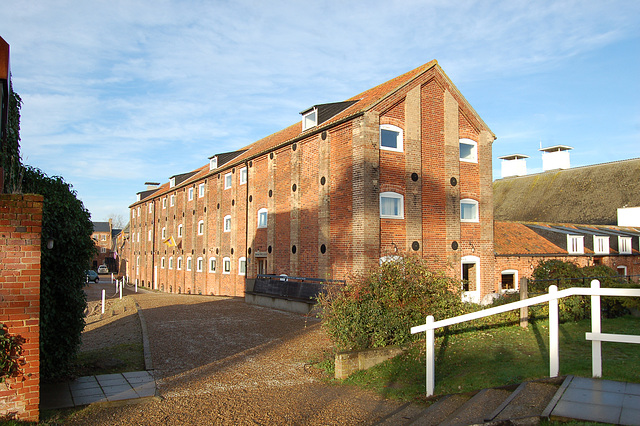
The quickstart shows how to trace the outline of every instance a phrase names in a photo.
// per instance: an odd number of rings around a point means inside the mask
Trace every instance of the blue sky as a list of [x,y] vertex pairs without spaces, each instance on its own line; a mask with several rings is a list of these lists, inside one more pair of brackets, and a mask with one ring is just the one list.
[[627,1],[439,1],[318,1],[96,0],[88,1],[40,0],[3,0],[0,18],[0,34],[10,45],[14,88],[22,97],[21,145],[23,161],[71,183],[96,222],[118,215],[128,219],[128,207],[147,181],[167,182],[170,176],[200,167],[214,154],[238,149],[300,120],[299,112],[313,104],[341,101],[425,63],[435,59],[497,136],[493,146],[494,178],[500,178],[500,156],[515,153],[528,154],[528,172],[541,171],[540,146],[572,145],[571,164],[577,166],[640,157],[640,1]]

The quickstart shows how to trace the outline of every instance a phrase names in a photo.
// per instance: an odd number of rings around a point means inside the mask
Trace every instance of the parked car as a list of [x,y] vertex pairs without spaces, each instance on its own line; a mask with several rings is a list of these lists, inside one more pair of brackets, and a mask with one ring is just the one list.
[[98,273],[101,274],[105,274],[109,272],[107,266],[103,264],[98,267]]
[[91,270],[87,270],[86,273],[87,281],[93,281],[94,283],[98,283],[99,281],[99,277],[97,273],[95,271]]

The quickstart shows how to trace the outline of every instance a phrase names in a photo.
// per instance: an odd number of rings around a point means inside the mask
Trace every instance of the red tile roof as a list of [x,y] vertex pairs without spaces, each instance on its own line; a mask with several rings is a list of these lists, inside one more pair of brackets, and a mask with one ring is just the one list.
[[516,222],[502,222],[494,221],[494,250],[497,255],[527,255],[536,254],[540,255],[545,254],[567,254],[566,249],[561,248],[552,243],[529,228],[525,224]]

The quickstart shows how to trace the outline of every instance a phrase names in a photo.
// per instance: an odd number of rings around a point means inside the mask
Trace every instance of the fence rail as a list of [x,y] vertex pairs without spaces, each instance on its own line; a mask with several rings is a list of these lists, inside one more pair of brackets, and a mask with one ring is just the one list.
[[559,290],[556,285],[551,285],[547,294],[530,298],[468,314],[437,321],[431,315],[427,317],[425,324],[411,328],[411,333],[414,334],[422,332],[426,332],[426,390],[427,396],[433,395],[435,380],[435,359],[434,336],[436,329],[498,314],[542,303],[549,303],[549,344],[550,376],[555,377],[559,375],[559,322],[558,299],[576,295],[591,296],[591,333],[586,333],[586,340],[592,340],[592,367],[593,377],[602,377],[602,362],[601,341],[608,341],[635,343],[640,343],[640,336],[601,334],[601,320],[600,297],[605,296],[615,296],[640,297],[640,289],[601,288],[599,280],[593,280],[590,287],[575,287]]

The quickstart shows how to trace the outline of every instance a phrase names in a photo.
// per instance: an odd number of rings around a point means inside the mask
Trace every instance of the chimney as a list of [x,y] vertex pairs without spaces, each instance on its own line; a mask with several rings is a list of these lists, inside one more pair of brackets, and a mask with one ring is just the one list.
[[153,182],[145,182],[145,183],[147,190],[150,190],[157,189],[157,188],[160,184],[161,183]]
[[520,154],[513,154],[511,155],[503,156],[498,158],[502,160],[501,165],[501,170],[502,178],[513,176],[523,176],[527,174],[526,163],[526,158],[529,158],[529,156]]
[[563,145],[557,145],[546,148],[541,148],[542,154],[543,171],[547,171],[557,169],[570,169],[570,155],[569,151],[574,148]]

